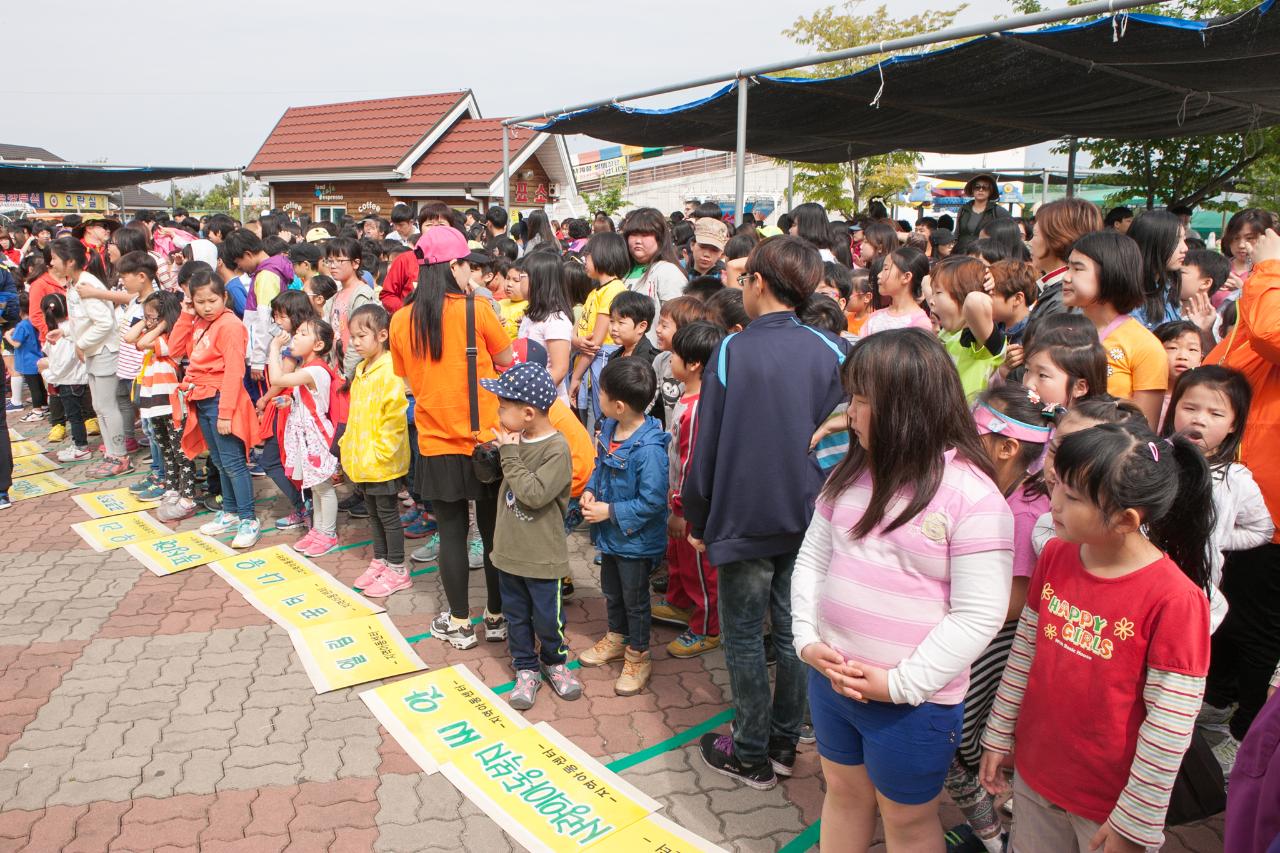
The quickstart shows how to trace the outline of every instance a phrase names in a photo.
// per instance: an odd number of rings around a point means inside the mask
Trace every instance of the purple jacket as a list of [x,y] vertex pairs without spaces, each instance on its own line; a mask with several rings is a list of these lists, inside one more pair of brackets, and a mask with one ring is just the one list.
[[1239,749],[1230,781],[1226,812],[1224,850],[1242,853],[1262,853],[1280,848],[1280,784],[1280,692],[1276,693],[1263,707],[1253,722]]
[[249,334],[248,349],[248,360],[251,368],[260,368],[265,365],[267,352],[271,337],[269,331],[271,320],[270,305],[259,305],[259,295],[257,291],[257,278],[261,272],[270,272],[276,274],[280,280],[279,292],[283,292],[294,278],[293,266],[285,255],[270,256],[256,268],[253,274],[253,280],[247,291],[243,319]]

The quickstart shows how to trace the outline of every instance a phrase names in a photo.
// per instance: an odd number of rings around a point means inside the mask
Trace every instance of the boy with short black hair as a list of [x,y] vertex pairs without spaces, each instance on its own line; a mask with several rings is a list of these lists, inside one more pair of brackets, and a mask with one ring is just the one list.
[[[649,575],[652,564],[665,550],[668,487],[669,483],[667,447],[671,439],[656,419],[643,414],[656,393],[656,379],[650,367],[637,358],[612,359],[600,374],[599,401],[604,416],[598,441],[596,467],[580,500],[584,519],[592,524],[592,540],[601,553],[601,587],[607,603],[608,633],[578,659],[583,666],[602,666],[620,659],[624,661],[622,672],[615,684],[615,692],[626,697],[643,691],[651,672],[649,645],[651,622]],[[628,294],[620,294],[614,301],[615,306]],[[652,317],[652,306],[644,317]]]
[[517,678],[507,702],[519,711],[532,708],[544,673],[559,697],[573,701],[581,696],[581,685],[566,665],[568,649],[565,639],[560,579],[568,574],[568,553],[563,524],[571,493],[572,465],[569,443],[549,421],[548,411],[557,399],[557,389],[546,367],[526,361],[509,369],[498,379],[480,379],[481,386],[499,397],[499,426],[495,429],[503,474],[491,558],[499,573],[504,613],[508,626],[508,644]]
[[[637,357],[653,371],[653,365],[659,351],[649,339],[647,332],[655,312],[655,302],[647,295],[625,290],[616,296],[610,306],[610,335],[620,347],[607,356],[606,365],[616,360]],[[664,407],[660,396],[656,396],[647,410],[648,414],[662,421],[664,417]],[[655,386],[658,377],[655,371]]]
[[1230,273],[1230,262],[1223,254],[1205,249],[1191,249],[1186,252],[1182,265],[1182,280],[1181,295],[1183,299],[1190,298],[1189,293],[1203,293],[1212,297],[1225,283]]
[[320,273],[321,262],[323,255],[321,247],[317,244],[305,242],[299,242],[290,247],[287,254],[289,260],[292,264],[296,278],[300,282],[297,289],[304,289],[307,283],[316,275]]
[[847,309],[849,301],[853,294],[853,282],[851,270],[843,265],[832,261],[826,261],[824,265],[824,272],[822,281],[814,292],[831,297],[843,311]]

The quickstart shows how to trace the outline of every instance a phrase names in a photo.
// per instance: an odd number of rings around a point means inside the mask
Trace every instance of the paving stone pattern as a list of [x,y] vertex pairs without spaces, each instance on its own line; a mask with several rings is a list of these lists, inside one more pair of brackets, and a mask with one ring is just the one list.
[[[354,688],[316,696],[283,629],[272,624],[206,567],[158,579],[123,551],[95,554],[67,526],[85,517],[68,492],[16,503],[0,519],[0,737],[0,853],[11,851],[389,851],[504,851],[521,849],[441,775],[425,776],[370,715]],[[565,703],[544,689],[527,719],[546,722],[605,763],[672,738],[722,711],[727,705],[728,681],[720,651],[691,661],[672,659],[663,647],[677,632],[655,625],[654,676],[648,691],[632,699],[614,696],[610,671],[583,669],[584,698]],[[731,851],[776,851],[789,843],[820,816],[822,789],[814,747],[802,747],[794,778],[768,792],[754,791],[709,771],[690,744],[625,769],[624,777],[663,804],[663,815]],[[590,646],[605,630],[604,609],[587,537],[576,533],[569,541],[577,594],[566,606],[569,646],[577,652]],[[435,573],[417,575],[413,588],[386,600],[387,612],[406,638],[424,634],[445,600]],[[427,635],[414,646],[431,668],[463,662],[491,686],[513,678],[503,643],[460,652]],[[1210,853],[1222,850],[1221,819],[1174,830],[1164,850]],[[340,580],[353,581],[372,557],[365,544],[317,560]],[[273,485],[259,478],[260,514],[268,530],[284,503],[272,500]],[[340,537],[345,544],[368,540],[367,523],[341,516]],[[298,534],[270,531],[261,544],[292,543]],[[472,574],[472,602],[483,606],[483,575]],[[72,482],[83,480],[82,464],[61,471]],[[83,491],[126,485],[137,478],[124,478]],[[943,817],[955,823],[959,814],[947,803]],[[190,530],[203,518],[178,526]]]

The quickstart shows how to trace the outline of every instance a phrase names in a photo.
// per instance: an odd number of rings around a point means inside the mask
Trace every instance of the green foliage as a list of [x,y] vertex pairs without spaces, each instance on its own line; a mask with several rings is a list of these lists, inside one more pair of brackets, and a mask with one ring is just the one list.
[[839,212],[844,220],[852,219],[872,199],[892,196],[909,187],[922,160],[922,156],[915,152],[899,151],[840,164],[808,164],[796,170],[795,177],[795,188],[804,199],[820,203],[830,212]]
[[594,193],[582,192],[581,195],[589,212],[603,211],[611,215],[630,203],[623,197],[626,179],[622,176],[613,176],[602,180],[598,191]]

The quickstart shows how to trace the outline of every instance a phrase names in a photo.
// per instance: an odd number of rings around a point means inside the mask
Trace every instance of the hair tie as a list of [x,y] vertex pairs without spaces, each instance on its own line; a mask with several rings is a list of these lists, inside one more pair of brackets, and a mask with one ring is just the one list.
[[1159,462],[1159,453],[1155,442],[1148,442],[1147,445],[1154,461]]
[[1056,423],[1057,420],[1067,413],[1067,408],[1060,404],[1046,404],[1041,411],[1042,415],[1045,419]]
[[1026,390],[1029,401],[1034,405],[1039,405],[1043,402],[1040,396],[1034,389],[1028,388]]

